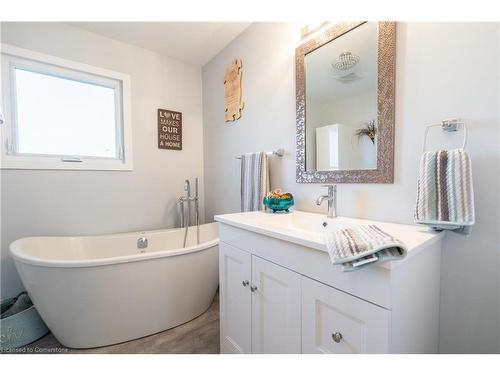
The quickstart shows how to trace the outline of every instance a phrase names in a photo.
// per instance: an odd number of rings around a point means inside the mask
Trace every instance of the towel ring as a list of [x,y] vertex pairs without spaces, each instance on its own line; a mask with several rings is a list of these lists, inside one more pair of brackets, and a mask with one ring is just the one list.
[[439,124],[435,124],[427,126],[424,133],[423,152],[425,152],[426,148],[426,144],[428,132],[430,128],[435,127],[441,127],[443,131],[448,132],[453,132],[458,131],[459,126],[462,125],[464,135],[462,149],[465,149],[467,142],[467,129],[466,124],[462,121],[458,119],[453,119],[449,120],[444,120]]

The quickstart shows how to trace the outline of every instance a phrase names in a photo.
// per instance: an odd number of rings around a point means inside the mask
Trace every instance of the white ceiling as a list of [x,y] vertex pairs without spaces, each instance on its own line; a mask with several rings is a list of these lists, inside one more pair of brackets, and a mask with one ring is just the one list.
[[[363,92],[376,91],[377,83],[377,49],[378,37],[377,22],[368,22],[347,33],[316,50],[307,55],[305,59],[307,83],[306,89],[308,98],[325,100],[326,99],[331,100],[335,98],[350,96]],[[337,73],[331,64],[337,62],[340,53],[348,51],[360,57],[359,63],[355,66],[354,71],[362,78],[348,83],[343,83],[334,78]]]
[[137,46],[189,63],[202,66],[208,62],[221,50],[246,28],[251,24],[246,22],[74,22],[70,24],[107,37]]

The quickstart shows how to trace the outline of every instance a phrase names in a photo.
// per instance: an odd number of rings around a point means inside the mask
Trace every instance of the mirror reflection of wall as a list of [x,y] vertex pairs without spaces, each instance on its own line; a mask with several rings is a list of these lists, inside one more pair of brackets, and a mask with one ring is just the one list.
[[305,60],[305,67],[307,83],[306,88],[306,171],[325,170],[357,170],[377,168],[377,154],[376,137],[374,141],[367,135],[357,136],[359,129],[367,129],[368,124],[377,127],[377,56],[378,28],[376,22],[367,22],[306,55]]

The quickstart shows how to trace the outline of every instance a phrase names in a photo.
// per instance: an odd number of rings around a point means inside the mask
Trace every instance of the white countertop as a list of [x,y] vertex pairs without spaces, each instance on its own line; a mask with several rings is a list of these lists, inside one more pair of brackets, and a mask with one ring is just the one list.
[[[327,219],[325,215],[300,211],[295,211],[288,213],[273,213],[261,211],[216,215],[215,220],[221,223],[297,244],[321,251],[327,251],[324,239],[324,232],[356,225],[374,224],[386,232],[397,238],[407,246],[408,251],[406,259],[413,257],[430,244],[439,240],[444,236],[444,232],[432,232],[423,226],[401,224],[344,217],[339,217],[332,219]],[[382,263],[380,267],[392,269],[405,260]],[[327,226],[322,226],[325,221]]]

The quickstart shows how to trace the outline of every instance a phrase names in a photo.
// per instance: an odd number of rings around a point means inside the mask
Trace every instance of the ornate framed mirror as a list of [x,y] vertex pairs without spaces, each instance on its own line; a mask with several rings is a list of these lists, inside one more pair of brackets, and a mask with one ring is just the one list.
[[396,22],[352,22],[336,24],[325,28],[296,48],[296,180],[300,183],[394,183],[394,139]]

